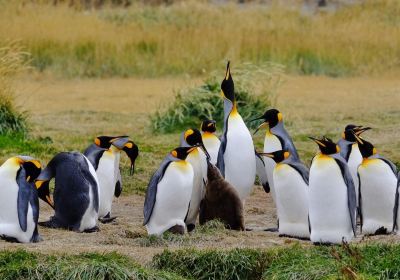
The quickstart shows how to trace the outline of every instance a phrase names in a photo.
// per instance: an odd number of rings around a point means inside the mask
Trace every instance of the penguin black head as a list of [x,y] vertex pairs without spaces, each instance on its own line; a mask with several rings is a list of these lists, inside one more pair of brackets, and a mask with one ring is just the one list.
[[283,161],[288,158],[289,158],[290,154],[288,151],[280,150],[270,153],[257,153],[260,155],[265,156],[271,158],[277,163],[279,163]]
[[230,70],[230,61],[228,61],[226,69],[226,72],[225,77],[221,84],[221,93],[223,97],[229,100],[233,103],[235,102],[234,85],[234,84]]
[[191,152],[195,149],[197,148],[195,147],[177,147],[179,148],[175,148],[172,152],[171,150],[171,155],[175,158],[182,160],[185,160],[188,155]]
[[281,112],[278,111],[280,110],[274,109],[269,109],[261,116],[250,121],[260,120],[261,119],[265,121],[258,127],[254,133],[255,134],[259,129],[264,127],[267,125],[271,128],[275,127],[278,123],[282,121],[283,117]]
[[126,153],[129,158],[131,162],[130,172],[130,176],[134,174],[134,171],[135,161],[139,154],[139,150],[137,145],[126,136],[122,137],[118,137],[111,140],[112,145],[120,150],[122,150]]
[[356,139],[353,133],[353,132],[358,136],[362,134],[364,132],[372,128],[368,127],[364,127],[351,124],[350,124],[346,126],[345,129],[342,134],[342,138],[350,142],[356,142]]
[[50,190],[49,183],[51,179],[55,176],[55,173],[52,162],[51,160],[45,169],[43,169],[35,181],[35,186],[37,189],[38,193],[38,197],[47,203],[54,209],[54,203],[50,195]]
[[212,133],[216,132],[216,121],[214,120],[205,120],[202,122],[201,129],[204,132],[208,132]]
[[112,143],[115,139],[122,138],[127,138],[130,136],[97,136],[94,141],[96,145],[102,148],[109,149]]
[[205,147],[203,143],[202,136],[199,130],[194,128],[190,128],[192,129],[188,129],[185,131],[183,136],[185,141],[191,146],[195,147],[199,147],[203,150],[209,160],[210,158],[210,156]]
[[363,158],[367,158],[376,154],[377,152],[376,148],[373,145],[373,144],[365,140],[358,136],[354,133],[354,135],[358,144],[359,149]]
[[27,156],[18,156],[16,157],[15,157],[18,163],[25,171],[26,177],[26,181],[32,183],[39,175],[41,171],[41,165],[39,161],[31,157]]
[[330,139],[324,136],[322,139],[318,139],[313,137],[308,137],[312,140],[317,143],[322,154],[328,155],[333,154],[339,153],[340,151],[340,150],[339,146]]

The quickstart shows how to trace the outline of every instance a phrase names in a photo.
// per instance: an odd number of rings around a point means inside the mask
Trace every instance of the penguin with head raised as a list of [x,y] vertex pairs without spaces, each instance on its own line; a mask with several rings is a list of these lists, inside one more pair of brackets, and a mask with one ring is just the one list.
[[[62,152],[55,156],[42,171],[36,180],[35,184],[39,194],[39,197],[43,199],[53,207],[55,211],[55,215],[46,222],[40,223],[40,225],[53,228],[63,228],[78,232],[92,232],[98,230],[97,225],[99,202],[99,192],[97,176],[95,171],[89,160],[82,154],[78,152]],[[52,178],[55,178],[55,185],[53,197],[54,205],[47,198],[49,191],[49,183]]]
[[193,179],[194,175],[192,165],[186,161],[187,156],[197,147],[179,147],[170,152],[161,164],[150,180],[146,193],[144,205],[144,220],[143,225],[145,225],[149,235],[161,235],[168,230],[174,233],[184,234],[185,230],[185,224],[184,220],[187,214],[193,187]]
[[357,170],[362,161],[362,157],[359,148],[358,144],[354,135],[360,136],[363,132],[369,130],[369,127],[364,127],[350,124],[345,127],[345,129],[342,133],[342,137],[338,142],[340,149],[340,153],[347,162],[350,172],[352,176],[355,187],[356,192],[357,208],[359,205],[358,200],[359,192],[358,188],[359,186]]
[[[288,151],[291,155],[291,161],[300,161],[297,151],[290,136],[284,127],[282,113],[275,109],[269,109],[261,116],[251,121],[259,120],[263,120],[263,123],[261,123],[254,133],[255,134],[262,128],[267,127],[264,142],[264,153],[271,153],[276,151],[283,150]],[[275,192],[273,178],[273,171],[276,164],[274,160],[268,157],[264,157],[264,161],[267,178],[268,183],[271,190],[271,194],[274,201],[276,201],[275,196]]]
[[204,120],[201,125],[202,137],[202,138],[204,145],[210,156],[210,162],[215,165],[217,163],[218,153],[220,145],[220,139],[215,135],[216,129],[216,121],[214,120]]
[[99,183],[99,220],[105,223],[113,221],[116,217],[111,217],[113,197],[119,197],[122,191],[122,187],[120,169],[120,155],[121,151],[125,151],[131,162],[131,175],[133,175],[135,161],[139,152],[137,145],[126,136],[100,136],[95,139],[94,144],[90,145],[85,151],[84,154],[92,164],[96,171]]
[[228,61],[225,77],[221,84],[221,93],[223,97],[224,109],[224,125],[220,148],[218,154],[217,165],[223,177],[231,184],[235,187],[243,203],[250,194],[253,186],[256,174],[256,161],[252,136],[237,109],[237,105],[234,90],[234,84],[230,70],[230,65]]
[[272,159],[277,163],[273,171],[273,177],[275,190],[278,221],[278,229],[280,236],[285,236],[308,239],[310,236],[308,205],[308,193],[309,171],[307,167],[298,161],[292,160],[288,151],[279,150],[271,153],[261,153],[259,154]]
[[309,137],[318,144],[320,152],[313,158],[310,169],[309,182],[309,214],[311,230],[311,234],[310,238],[313,243],[320,243],[324,244],[328,243],[339,244],[344,240],[348,242],[356,235],[356,201],[354,184],[346,162],[339,153],[340,148],[331,140],[325,137],[320,139]]
[[202,136],[199,130],[192,128],[193,129],[188,129],[182,133],[181,137],[180,146],[185,147],[196,147],[187,155],[186,161],[191,164],[193,169],[194,175],[193,182],[193,186],[190,203],[187,215],[185,221],[188,231],[192,231],[195,227],[195,225],[199,211],[200,203],[203,197],[204,192],[204,188],[205,182],[207,178],[207,161],[210,157],[206,149],[202,140]]
[[224,223],[225,227],[234,230],[245,230],[243,210],[243,205],[235,188],[223,178],[218,168],[210,162],[208,160],[208,169],[207,174],[208,178],[204,197],[201,202],[199,218],[199,223],[202,225],[211,220],[217,219]]
[[34,185],[34,181],[41,171],[41,166],[39,161],[27,156],[16,156],[9,159],[0,166],[0,237],[6,240],[24,243],[34,242],[38,242],[42,240],[38,232],[37,226],[39,215],[39,208],[38,195]]
[[356,139],[363,159],[361,164],[358,168],[359,184],[359,198],[360,210],[361,232],[367,235],[391,233],[393,225],[397,225],[396,216],[397,218],[398,199],[396,199],[397,185],[397,170],[395,165],[391,162],[378,154],[376,148],[369,142],[361,138],[354,133]]

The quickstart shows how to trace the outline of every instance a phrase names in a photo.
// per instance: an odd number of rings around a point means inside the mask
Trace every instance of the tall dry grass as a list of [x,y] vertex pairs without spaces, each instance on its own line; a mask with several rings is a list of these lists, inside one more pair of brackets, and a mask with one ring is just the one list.
[[52,71],[64,76],[129,76],[133,75],[150,76],[170,75],[186,73],[195,75],[218,68],[228,58],[238,63],[248,61],[256,64],[271,60],[286,65],[289,71],[304,74],[325,74],[334,76],[353,74],[370,74],[400,68],[400,0],[367,0],[364,4],[344,7],[334,13],[322,12],[312,15],[301,15],[301,9],[291,9],[277,4],[270,6],[253,4],[244,6],[233,5],[213,5],[200,1],[184,1],[168,6],[148,6],[135,4],[127,8],[110,8],[80,11],[64,5],[54,5],[24,3],[17,1],[0,1],[0,41],[8,38],[21,40],[32,54],[32,64],[41,71]]

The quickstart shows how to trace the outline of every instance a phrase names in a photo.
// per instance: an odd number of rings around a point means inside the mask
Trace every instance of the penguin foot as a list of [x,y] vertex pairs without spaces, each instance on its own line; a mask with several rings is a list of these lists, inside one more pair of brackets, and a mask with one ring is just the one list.
[[0,235],[0,238],[8,242],[15,243],[20,243],[16,238],[3,235]]
[[187,227],[188,232],[192,232],[195,228],[195,225],[193,224],[188,224]]
[[249,228],[245,228],[245,231],[253,231],[253,229]]
[[100,230],[98,226],[95,226],[95,227],[88,229],[87,229],[82,232],[86,233],[90,233],[99,232]]
[[167,230],[170,232],[174,234],[178,234],[183,235],[185,231],[184,227],[180,225],[176,225]]
[[278,228],[268,228],[263,231],[272,232],[278,232]]
[[118,217],[116,216],[112,217],[107,217],[99,218],[99,221],[104,224],[107,224],[112,222]]
[[293,238],[295,239],[309,241],[310,239],[311,238],[304,237],[300,237],[284,234],[280,234],[277,236],[285,238]]
[[52,216],[50,219],[50,220],[43,222],[38,222],[38,225],[49,228],[60,228],[60,226],[55,221]]
[[43,238],[38,234],[37,234],[33,236],[31,240],[32,243],[37,243],[43,241]]
[[383,227],[378,228],[375,232],[375,235],[384,235],[388,234],[388,232],[387,228],[386,228],[382,226]]
[[313,242],[313,245],[320,246],[330,246],[334,245],[334,243],[328,242]]

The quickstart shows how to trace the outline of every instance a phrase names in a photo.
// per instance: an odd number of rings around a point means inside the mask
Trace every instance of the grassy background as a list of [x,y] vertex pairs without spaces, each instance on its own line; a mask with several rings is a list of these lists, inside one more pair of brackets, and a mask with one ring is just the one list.
[[[303,15],[300,8],[289,8],[285,5],[211,5],[201,1],[184,1],[168,6],[147,6],[135,4],[127,8],[111,8],[95,10],[79,10],[63,5],[34,4],[30,1],[0,1],[0,42],[9,39],[19,39],[32,55],[32,65],[39,71],[51,72],[63,77],[78,77],[143,76],[147,77],[179,75],[199,75],[216,69],[228,59],[237,62],[251,62],[258,65],[268,61],[284,64],[291,73],[339,76],[380,73],[399,68],[400,46],[400,2],[396,0],[367,1],[361,5],[342,7],[336,13],[321,12],[311,15]],[[35,1],[39,3],[50,1]]]

